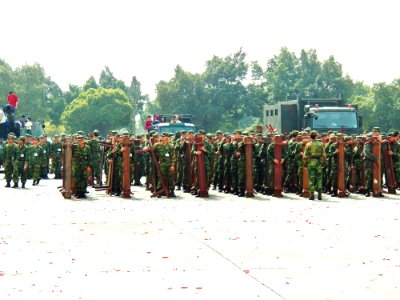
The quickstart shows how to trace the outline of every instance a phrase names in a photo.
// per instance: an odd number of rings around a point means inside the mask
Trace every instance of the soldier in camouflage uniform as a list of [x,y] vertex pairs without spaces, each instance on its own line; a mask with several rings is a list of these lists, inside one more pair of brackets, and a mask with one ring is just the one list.
[[394,172],[397,186],[400,187],[399,183],[400,181],[400,145],[397,138],[396,133],[392,132],[388,134],[388,140],[390,144],[390,148],[391,152],[388,153],[391,154],[392,158]]
[[325,176],[323,177],[327,180],[323,184],[326,193],[330,194],[332,192],[331,190],[332,184],[332,180],[331,176],[332,176],[331,172],[332,166],[332,159],[330,155],[329,156],[330,146],[334,143],[336,143],[336,138],[335,134],[331,133],[329,136],[329,138],[328,142],[324,145],[325,152],[326,158],[327,156],[326,163],[326,168],[324,168],[325,172]]
[[223,168],[224,172],[223,176],[224,180],[224,188],[223,186],[224,193],[231,193],[232,187],[231,165],[231,158],[233,154],[232,149],[233,151],[231,138],[228,133],[225,135],[224,144],[222,145],[223,157],[224,161],[223,162]]
[[325,162],[326,156],[322,142],[316,140],[317,135],[317,131],[311,131],[310,135],[311,141],[306,145],[304,155],[304,162],[308,169],[310,200],[314,200],[314,191],[317,190],[318,194],[318,200],[322,200],[322,169]]
[[294,155],[297,142],[296,139],[298,135],[298,131],[294,130],[296,131],[291,132],[290,137],[290,139],[287,144],[288,155],[287,162],[287,172],[284,184],[285,192],[287,193],[291,191],[292,182],[295,180],[293,177],[296,177],[296,172],[297,168]]
[[42,179],[48,179],[49,168],[50,148],[50,144],[48,140],[47,142],[47,136],[45,133],[44,135],[40,137],[40,144],[43,149],[44,156],[44,160],[41,169],[41,175],[40,175]]
[[[175,162],[176,159],[175,154],[175,150],[173,145],[170,141],[168,133],[163,133],[161,138],[161,142],[156,143],[153,147],[153,149],[157,157],[162,176],[165,180],[167,187],[169,191],[169,196],[176,197],[174,191],[174,184]],[[157,190],[162,190],[162,182],[160,178],[157,186]]]
[[9,135],[8,133],[8,140],[6,144],[4,145],[3,149],[2,158],[4,169],[6,184],[5,188],[6,187],[11,187],[10,182],[11,182],[14,168],[14,162],[16,157],[17,147],[18,147],[15,143],[15,138],[14,134],[10,133]]
[[14,184],[13,188],[17,188],[19,179],[21,179],[22,188],[25,188],[25,186],[27,179],[26,170],[29,164],[29,151],[28,147],[26,147],[24,143],[26,138],[22,137],[18,137],[18,145],[16,149],[14,164],[13,177],[12,177]]
[[230,172],[232,181],[231,182],[231,191],[234,195],[238,195],[239,194],[238,187],[238,160],[240,156],[240,152],[239,154],[238,149],[239,140],[242,139],[242,132],[238,129],[234,134],[232,142],[230,145],[231,158],[230,161]]
[[112,183],[111,181],[112,189],[112,194],[116,196],[120,196],[122,191],[122,154],[121,150],[122,146],[121,141],[122,143],[122,139],[120,134],[116,134],[115,139],[115,143],[113,147],[109,148],[109,151],[107,152],[107,156],[106,156],[109,163],[111,162],[112,164],[112,170],[109,170],[109,172],[113,172],[112,175]]
[[[31,134],[27,134],[29,133],[25,134],[25,145],[28,149],[28,155],[31,160],[32,157],[31,148],[33,144],[31,140],[32,138]],[[26,173],[27,175],[27,179],[32,179],[33,171],[31,165],[28,165]]]
[[[52,168],[55,175],[54,179],[61,179],[62,177],[61,171],[62,159],[62,154],[63,146],[61,142],[58,134],[57,133],[54,137],[54,141],[51,145],[51,149],[50,153],[52,161]],[[44,158],[42,164],[44,163],[45,165]]]
[[360,191],[360,189],[363,185],[362,178],[363,180],[363,173],[362,175],[363,169],[363,147],[361,143],[362,136],[357,136],[356,140],[354,141],[352,153],[352,168],[354,173],[355,171],[355,184],[354,189],[358,194]]
[[99,143],[99,132],[98,130],[94,130],[90,139],[88,134],[88,145],[90,149],[92,162],[91,161],[92,169],[92,173],[93,179],[96,179],[96,183],[101,186],[101,166],[100,168],[101,160],[101,155]]
[[38,185],[40,181],[40,170],[44,160],[43,148],[39,145],[39,141],[35,136],[32,140],[33,143],[30,149],[31,155],[30,165],[32,170],[33,185]]
[[303,177],[304,167],[304,157],[305,147],[308,142],[310,142],[310,138],[308,134],[306,132],[302,132],[301,135],[298,135],[296,144],[293,155],[294,157],[294,161],[296,165],[296,178],[297,194],[301,196],[303,196],[303,181],[304,175]]
[[212,175],[213,190],[217,190],[216,189],[218,185],[219,191],[220,192],[222,192],[223,188],[223,174],[221,174],[220,166],[223,158],[222,157],[222,151],[221,147],[223,143],[224,138],[221,131],[217,130],[219,131],[216,131],[215,139],[213,145],[214,154],[213,167],[213,177]]
[[75,188],[75,194],[77,198],[86,198],[85,192],[86,193],[88,174],[90,171],[91,163],[90,148],[85,144],[84,137],[80,135],[76,138],[78,142],[73,144],[72,153],[72,159],[73,157],[72,166],[72,175],[74,180]]
[[373,170],[373,162],[375,162],[379,159],[373,154],[372,147],[372,143],[374,140],[374,136],[373,138],[372,134],[368,134],[367,137],[367,141],[364,146],[363,150],[363,154],[365,167],[366,187],[365,196],[368,197],[370,196],[370,192],[372,191],[373,173],[372,168]]
[[254,162],[254,188],[256,192],[260,192],[262,191],[262,187],[264,180],[264,162],[260,155],[260,151],[263,146],[263,135],[259,132],[256,136],[257,141],[256,142],[254,146],[254,157],[255,155]]

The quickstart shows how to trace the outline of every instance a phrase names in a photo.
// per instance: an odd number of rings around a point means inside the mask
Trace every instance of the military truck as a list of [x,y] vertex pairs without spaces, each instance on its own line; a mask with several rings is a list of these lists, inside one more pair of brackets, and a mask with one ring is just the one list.
[[[160,120],[162,122],[152,126],[148,127],[148,132],[154,130],[155,130],[158,134],[167,133],[175,134],[176,132],[184,130],[189,131],[191,130],[195,132],[196,128],[194,124],[191,123],[191,121],[192,115],[188,114],[159,114]],[[170,122],[171,119],[176,115],[180,116],[179,117],[180,122]]]
[[344,99],[332,98],[309,98],[301,99],[280,102],[270,105],[264,105],[263,112],[263,118],[264,124],[269,124],[280,132],[284,133],[288,133],[294,130],[301,130],[307,128],[314,129],[321,133],[331,130],[348,134],[358,134],[362,132],[362,118],[358,113],[356,105],[346,105]]

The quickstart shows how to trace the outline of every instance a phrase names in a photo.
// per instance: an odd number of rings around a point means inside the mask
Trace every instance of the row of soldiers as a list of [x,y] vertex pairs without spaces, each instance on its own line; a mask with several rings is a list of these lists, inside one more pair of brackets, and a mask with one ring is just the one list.
[[[338,196],[339,148],[340,143],[344,143],[344,158],[343,163],[346,191],[361,193],[370,196],[373,184],[372,175],[372,165],[378,158],[372,152],[371,143],[378,138],[380,142],[382,153],[387,152],[392,160],[396,184],[400,180],[399,137],[398,131],[387,135],[381,134],[379,128],[374,128],[372,133],[360,136],[346,136],[340,133],[330,132],[318,136],[317,132],[306,131],[302,132],[292,131],[288,137],[272,133],[264,135],[260,132],[243,132],[239,130],[230,135],[219,131],[212,135],[200,130],[198,133],[181,131],[173,135],[165,133],[160,136],[155,132],[150,132],[147,137],[141,136],[135,137],[126,132],[121,135],[111,131],[105,141],[100,140],[96,131],[82,143],[88,147],[87,164],[81,164],[90,167],[90,172],[82,171],[85,180],[75,179],[87,183],[89,179],[96,179],[98,186],[103,184],[102,175],[104,170],[111,194],[120,195],[122,191],[123,163],[123,152],[128,150],[130,159],[129,164],[130,182],[141,186],[140,178],[146,175],[146,188],[158,196],[164,195],[175,197],[174,188],[197,196],[201,194],[201,179],[204,175],[206,190],[210,187],[224,193],[230,193],[240,196],[246,196],[246,178],[251,174],[255,192],[272,195],[278,186],[274,174],[280,165],[280,183],[285,192],[294,192],[302,196],[304,189],[304,176],[306,175],[309,185],[310,199],[315,189],[320,199],[322,192]],[[246,146],[251,141],[252,158],[246,157]],[[123,138],[129,138],[130,142],[125,148],[122,142]],[[385,164],[381,162],[381,176],[385,175]],[[247,166],[250,160],[252,172],[248,173]],[[80,132],[79,137],[83,140],[83,136]],[[308,174],[303,173],[306,167]],[[384,155],[380,155],[379,159],[383,159]],[[200,174],[202,169],[204,174]]]
[[33,137],[29,134],[17,138],[12,132],[8,136],[6,141],[3,146],[2,158],[4,169],[6,183],[6,187],[11,187],[11,181],[13,181],[13,188],[18,188],[20,180],[21,182],[21,187],[24,188],[28,179],[33,179],[33,185],[38,185],[41,179],[48,179],[50,160],[52,161],[52,168],[56,179],[61,179],[62,144],[60,141],[58,136],[55,136],[55,140],[51,144],[47,139],[47,133],[39,137]]

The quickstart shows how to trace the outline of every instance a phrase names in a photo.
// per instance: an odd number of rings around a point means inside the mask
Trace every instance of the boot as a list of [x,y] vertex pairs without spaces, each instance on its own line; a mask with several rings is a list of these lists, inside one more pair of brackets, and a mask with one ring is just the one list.
[[176,188],[176,190],[181,190],[181,185],[177,185]]
[[365,193],[365,197],[370,197],[370,191],[369,190]]
[[314,193],[313,191],[312,193],[310,192],[309,200],[315,200],[314,196],[315,198]]
[[40,179],[39,177],[36,181],[36,185],[38,185],[40,181]]
[[322,200],[322,194],[320,190],[318,193],[318,200]]
[[13,188],[18,188],[18,182],[14,182]]
[[36,184],[36,180],[33,180],[33,181],[32,185],[35,186]]
[[25,183],[22,183],[22,188],[25,188]]
[[239,193],[238,189],[236,186],[233,190],[233,195],[238,195]]
[[337,197],[338,196],[337,191],[337,189],[336,189],[332,191],[331,196],[332,197]]
[[240,197],[244,197],[245,195],[245,189],[244,188],[240,188],[238,191],[238,196]]
[[171,190],[169,194],[169,196],[175,198],[176,196],[174,192],[174,190]]
[[216,190],[216,185],[214,183],[212,190]]
[[222,186],[218,186],[218,192],[221,193],[223,192],[223,187]]
[[11,187],[10,182],[8,181],[5,187],[7,188]]

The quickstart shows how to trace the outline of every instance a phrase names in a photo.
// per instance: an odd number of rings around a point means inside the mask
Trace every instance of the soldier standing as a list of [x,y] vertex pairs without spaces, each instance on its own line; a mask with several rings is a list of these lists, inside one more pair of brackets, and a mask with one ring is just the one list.
[[6,187],[11,187],[10,184],[12,178],[14,166],[14,162],[16,157],[17,146],[14,141],[15,137],[14,134],[10,133],[9,135],[8,133],[8,140],[6,144],[4,145],[2,158],[4,169],[6,184],[5,188]]
[[33,144],[30,149],[31,155],[31,160],[30,167],[32,171],[33,186],[34,185],[38,185],[40,181],[40,169],[44,159],[43,148],[39,145],[39,141],[35,136],[32,140]]
[[63,147],[58,134],[57,133],[54,137],[54,141],[51,145],[51,149],[52,167],[53,171],[55,175],[54,179],[62,179],[61,170],[62,151]]
[[13,188],[18,188],[18,182],[20,177],[21,180],[22,188],[25,188],[25,185],[27,180],[27,176],[26,171],[29,164],[29,152],[28,147],[26,147],[24,143],[26,138],[22,137],[18,137],[18,145],[16,149],[15,159],[14,161],[13,180],[14,184]]
[[[170,142],[169,138],[169,134],[163,133],[161,140],[161,142],[157,143],[152,147],[158,159],[158,163],[163,177],[166,183],[170,197],[176,197],[174,191],[174,183],[173,178],[174,180],[175,164],[175,151],[174,147]],[[162,190],[162,182],[161,177],[159,181],[158,180],[157,190]]]
[[90,172],[91,160],[89,147],[85,144],[84,137],[80,135],[77,138],[77,144],[73,144],[73,149],[72,153],[73,163],[72,165],[73,177],[75,185],[75,195],[79,198],[86,198],[85,192],[86,193],[88,173]]
[[306,145],[304,155],[304,162],[308,169],[309,185],[310,196],[309,200],[314,200],[314,191],[317,190],[318,194],[318,200],[322,200],[322,169],[325,162],[326,156],[322,142],[316,140],[317,135],[318,135],[316,131],[311,131],[310,135],[311,141]]

